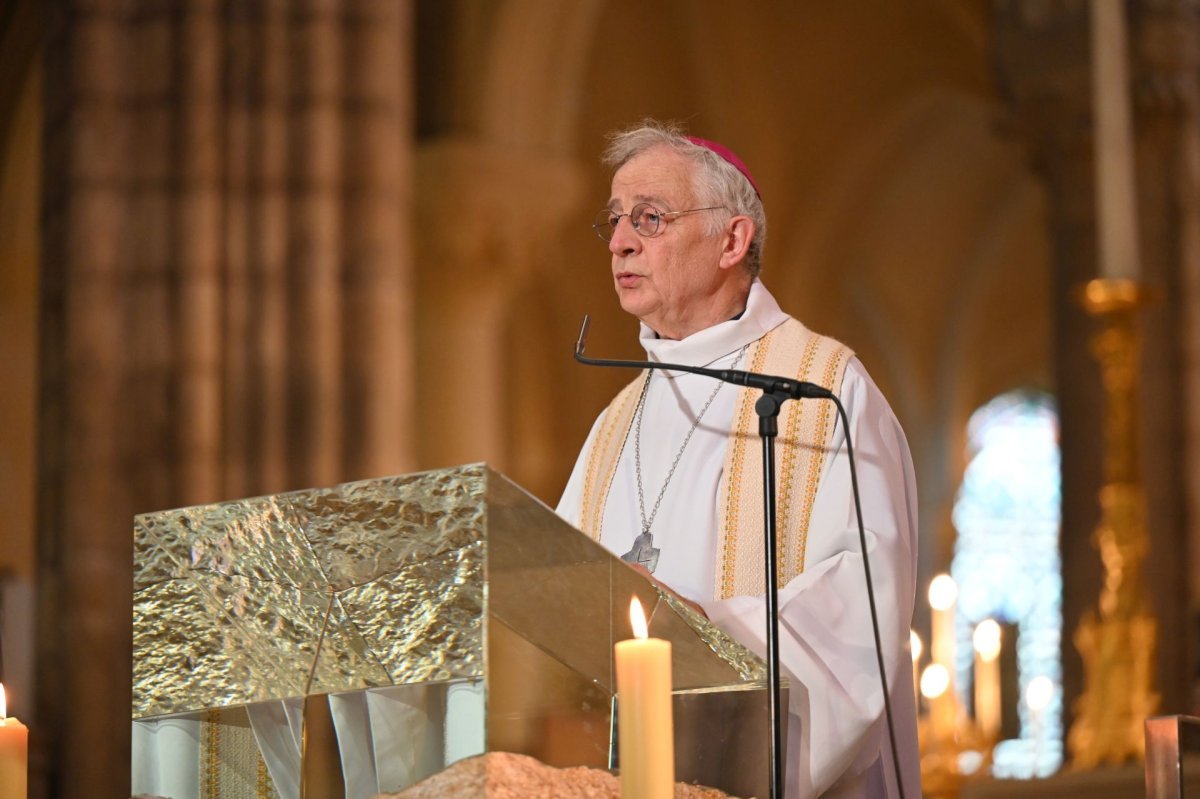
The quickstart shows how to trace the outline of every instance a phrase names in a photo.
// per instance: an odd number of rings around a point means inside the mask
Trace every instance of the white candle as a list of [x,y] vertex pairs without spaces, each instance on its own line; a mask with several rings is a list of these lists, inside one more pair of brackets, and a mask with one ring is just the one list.
[[1099,243],[1100,277],[1114,279],[1135,279],[1139,271],[1137,216],[1137,197],[1134,176],[1134,159],[1128,69],[1128,52],[1124,16],[1124,0],[1091,0],[1092,85],[1097,216]]
[[19,799],[27,795],[27,776],[28,728],[15,718],[6,717],[6,698],[3,685],[0,683],[0,797]]
[[669,641],[649,638],[645,616],[637,597],[631,601],[630,616],[635,638],[616,643],[615,650],[619,719],[619,747],[621,799],[671,799],[674,795],[674,759],[671,696],[671,646]]
[[986,741],[996,741],[999,736],[1001,722],[999,656],[1002,644],[1000,625],[991,619],[986,619],[976,627],[973,639],[975,654],[975,680],[974,691],[976,723]]
[[1050,678],[1043,675],[1039,675],[1030,680],[1025,691],[1025,701],[1029,710],[1030,726],[1030,736],[1033,740],[1034,763],[1033,772],[1035,776],[1040,776],[1041,770],[1041,745],[1044,732],[1044,715],[1055,693],[1055,687]]
[[940,673],[944,674],[945,689],[935,695],[925,694],[930,703],[930,712],[935,738],[953,737],[956,713],[955,690],[955,608],[957,596],[957,585],[948,574],[940,574],[931,581],[928,594],[932,611],[931,652],[933,664],[939,667]]
[[932,630],[931,653],[933,662],[940,664],[945,668],[950,676],[952,686],[955,667],[955,607],[957,596],[957,585],[948,574],[940,574],[931,581],[928,594],[932,612]]
[[950,679],[948,671],[940,663],[932,663],[924,669],[920,681],[920,690],[930,708],[929,714],[932,736],[935,741],[946,740],[954,736],[954,714],[953,705],[950,699]]

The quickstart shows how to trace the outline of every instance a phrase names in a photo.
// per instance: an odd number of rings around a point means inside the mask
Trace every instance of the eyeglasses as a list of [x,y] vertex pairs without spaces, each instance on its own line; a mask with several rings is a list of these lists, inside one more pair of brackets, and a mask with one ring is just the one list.
[[606,242],[611,240],[621,219],[628,216],[635,232],[644,237],[653,237],[659,233],[664,219],[698,212],[723,208],[723,205],[677,211],[662,211],[647,203],[638,203],[629,213],[619,214],[610,209],[604,209],[598,213],[592,226],[599,237]]

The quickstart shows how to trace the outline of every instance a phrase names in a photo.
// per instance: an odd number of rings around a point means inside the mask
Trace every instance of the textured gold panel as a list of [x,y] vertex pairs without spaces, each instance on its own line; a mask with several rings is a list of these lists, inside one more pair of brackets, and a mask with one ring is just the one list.
[[[742,645],[727,636],[671,593],[659,590],[659,605],[653,606],[649,629],[651,635],[673,641],[673,684],[676,690],[736,685],[742,683],[765,683],[767,679],[766,665],[759,657]],[[711,652],[718,657],[705,657],[705,652]]]
[[303,695],[482,674],[485,540],[485,466],[475,466],[142,515],[135,520],[133,714],[134,718]]

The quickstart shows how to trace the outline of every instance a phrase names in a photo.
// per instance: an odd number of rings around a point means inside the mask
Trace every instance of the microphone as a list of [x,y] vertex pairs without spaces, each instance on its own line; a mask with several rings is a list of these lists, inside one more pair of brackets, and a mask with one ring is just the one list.
[[575,360],[588,365],[626,367],[648,369],[661,369],[699,374],[737,385],[760,389],[769,394],[778,394],[790,399],[834,399],[833,393],[818,384],[734,369],[712,369],[688,365],[651,361],[641,361],[610,359],[597,359],[584,356],[587,335],[590,324],[590,316],[585,314],[575,349]]

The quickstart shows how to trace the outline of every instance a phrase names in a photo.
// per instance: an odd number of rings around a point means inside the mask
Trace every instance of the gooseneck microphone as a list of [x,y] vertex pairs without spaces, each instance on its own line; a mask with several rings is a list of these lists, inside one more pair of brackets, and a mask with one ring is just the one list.
[[584,365],[677,371],[698,374],[737,385],[760,389],[764,392],[755,406],[760,419],[760,435],[763,441],[764,497],[764,515],[766,531],[765,563],[767,626],[767,664],[770,687],[770,720],[773,746],[770,758],[772,799],[783,799],[783,770],[781,722],[782,712],[779,688],[779,657],[776,552],[774,464],[774,439],[777,433],[777,418],[783,402],[789,399],[826,399],[835,403],[844,429],[855,511],[879,675],[883,697],[888,735],[900,799],[905,797],[891,704],[863,521],[859,488],[848,417],[841,401],[832,391],[814,383],[732,369],[715,369],[663,362],[588,358],[584,354],[591,317],[585,314],[575,348],[574,359]]
[[588,365],[618,367],[657,369],[686,372],[708,376],[732,384],[761,389],[766,393],[782,395],[790,399],[812,398],[817,399],[836,399],[831,391],[814,383],[732,369],[714,369],[661,362],[589,358],[584,356],[587,335],[590,325],[590,317],[585,314],[575,348],[575,360]]

